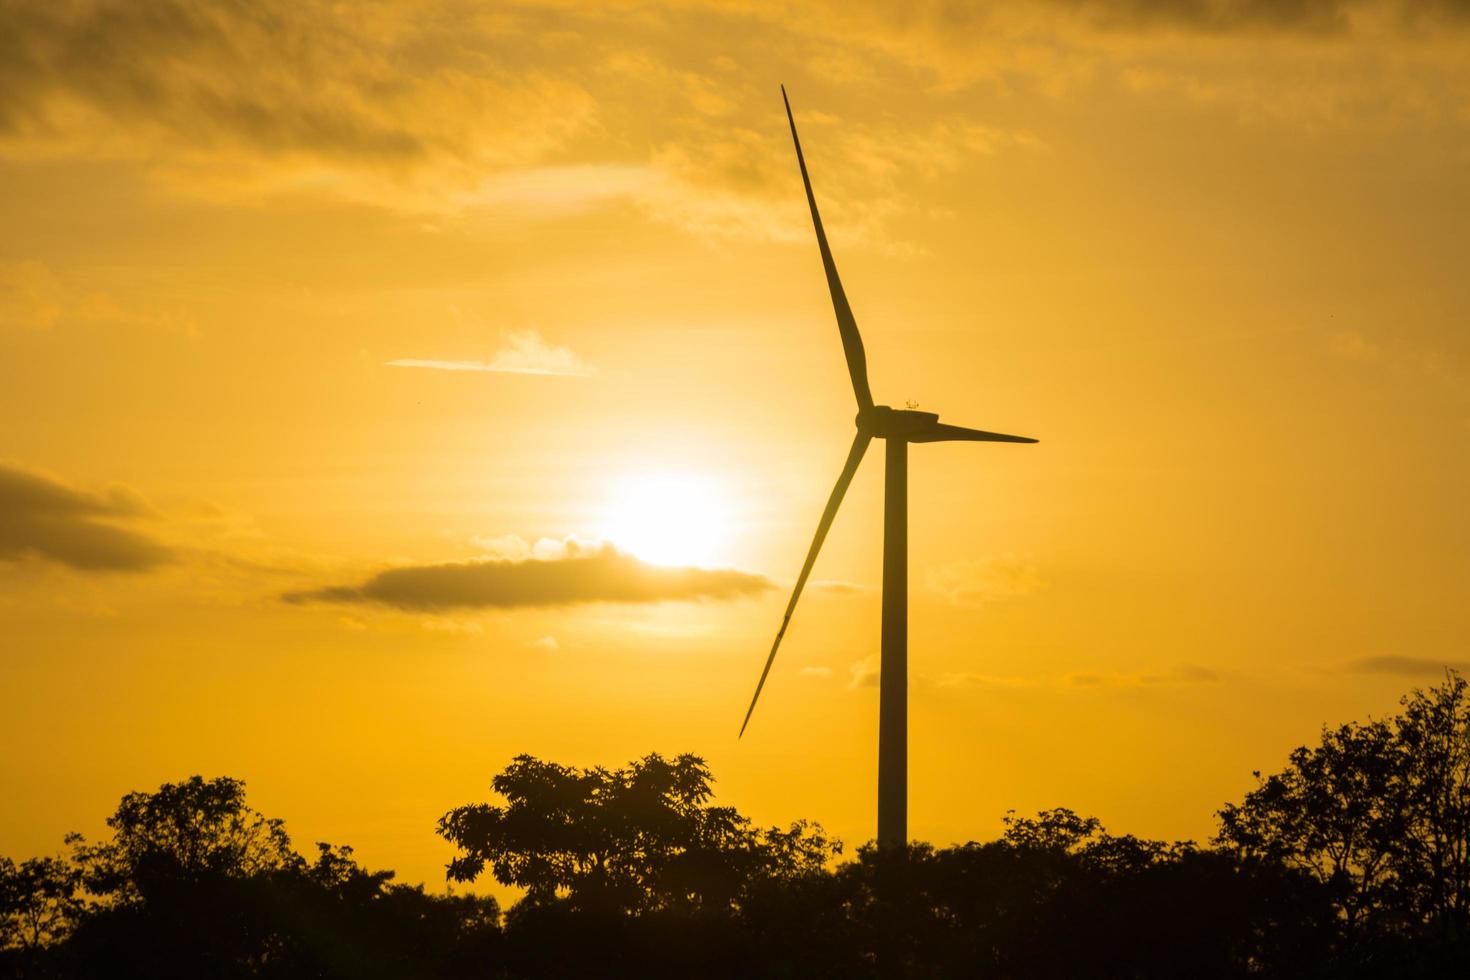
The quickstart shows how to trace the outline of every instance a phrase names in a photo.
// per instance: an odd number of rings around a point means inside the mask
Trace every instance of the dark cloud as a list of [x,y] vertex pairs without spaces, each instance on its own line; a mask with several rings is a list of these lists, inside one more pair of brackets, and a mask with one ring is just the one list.
[[1448,668],[1470,673],[1470,664],[1460,661],[1390,655],[1384,655],[1357,659],[1348,663],[1347,667],[1350,671],[1358,673],[1383,674],[1398,676],[1421,676],[1433,674],[1442,674]]
[[[75,2],[0,4],[0,130],[47,128],[56,102],[74,102],[98,108],[115,117],[148,121],[207,142],[226,136],[276,151],[298,149],[389,159],[413,158],[423,150],[413,134],[377,119],[359,103],[339,96],[345,86],[356,96],[371,79],[356,77],[357,60],[344,58],[340,68],[354,70],[348,78],[332,70],[332,56],[356,53],[343,51],[327,5],[276,0],[208,2],[185,0],[79,0]],[[379,98],[395,95],[389,78],[380,78]]]
[[147,507],[134,493],[119,489],[103,494],[92,494],[72,488],[50,478],[0,464],[0,560],[13,561],[37,557],[87,571],[143,571],[173,560],[172,551],[140,533],[113,525],[113,521],[144,516]]
[[599,109],[579,77],[583,63],[549,64],[521,9],[468,11],[456,0],[361,4],[314,0],[65,0],[33,3],[0,1],[0,157],[128,161],[177,189],[241,200],[302,192],[414,211],[453,208],[486,191],[491,176],[533,166],[587,129]]
[[338,586],[288,593],[282,597],[289,602],[375,603],[416,612],[457,608],[503,608],[565,605],[596,602],[646,603],[667,600],[724,599],[760,593],[773,586],[765,577],[729,569],[674,568],[648,564],[608,546],[592,549],[572,549],[563,557],[547,560],[486,560],[393,568],[376,574],[359,586]]
[[1202,34],[1275,34],[1327,36],[1352,34],[1356,20],[1409,29],[1464,27],[1470,20],[1470,3],[1465,0],[1040,0],[1040,4],[1071,13],[1084,23],[1101,30],[1142,33],[1163,29]]
[[815,580],[810,582],[808,588],[812,591],[844,596],[871,593],[878,590],[877,586],[841,580]]
[[1352,10],[1364,6],[1363,0],[1051,0],[1056,6],[1074,10],[1099,28],[1123,30],[1174,29],[1205,33],[1240,33],[1244,32],[1329,34],[1347,31]]

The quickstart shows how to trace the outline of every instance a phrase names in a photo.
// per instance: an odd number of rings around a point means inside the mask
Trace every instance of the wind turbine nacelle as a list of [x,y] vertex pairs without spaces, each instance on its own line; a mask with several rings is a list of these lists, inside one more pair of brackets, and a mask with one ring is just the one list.
[[898,410],[886,405],[876,405],[859,412],[855,421],[859,430],[875,438],[903,438],[933,427],[938,422],[939,414],[912,410]]

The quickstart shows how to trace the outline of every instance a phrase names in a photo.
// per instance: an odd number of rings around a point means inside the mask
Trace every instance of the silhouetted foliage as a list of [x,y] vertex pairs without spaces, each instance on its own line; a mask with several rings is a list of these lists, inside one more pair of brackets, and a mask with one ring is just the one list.
[[150,793],[128,793],[107,822],[113,836],[96,844],[71,835],[71,858],[2,865],[6,955],[0,968],[18,976],[178,978],[289,977],[445,977],[462,975],[478,963],[491,962],[499,939],[499,909],[493,899],[428,895],[421,887],[391,886],[392,871],[369,871],[356,864],[351,848],[318,843],[316,861],[309,863],[292,849],[282,821],[266,817],[246,805],[244,783],[226,778],[207,780],[197,776]]
[[113,839],[93,846],[75,834],[70,840],[84,870],[88,890],[113,902],[133,902],[204,880],[248,878],[294,868],[302,861],[292,850],[282,821],[269,819],[245,805],[244,782],[226,777],[208,781],[197,775],[182,783],[166,784],[154,793],[137,792],[126,795],[106,824],[113,832]]
[[1293,750],[1288,768],[1261,781],[1242,803],[1221,809],[1218,842],[1243,854],[1271,860],[1307,873],[1325,888],[1340,919],[1350,958],[1389,965],[1400,974],[1433,975],[1451,961],[1470,969],[1470,745],[1470,696],[1465,679],[1450,671],[1442,685],[1403,697],[1403,712],[1391,719],[1324,729],[1320,745]]
[[1443,685],[1407,696],[1397,717],[1324,730],[1320,744],[1294,751],[1286,768],[1222,811],[1214,847],[1109,834],[1098,820],[1061,808],[1006,818],[999,839],[937,849],[924,843],[889,852],[865,845],[848,861],[815,824],[760,829],[734,809],[713,804],[712,776],[701,758],[650,755],[619,769],[580,769],[520,756],[491,782],[502,801],[461,806],[442,817],[438,832],[458,848],[448,878],[471,882],[485,873],[526,892],[503,919],[495,900],[393,884],[393,872],[361,867],[350,847],[319,843],[310,859],[294,851],[283,824],[250,808],[239,780],[197,778],[124,797],[108,823],[112,836],[93,844],[73,835],[69,856],[0,862],[0,976],[71,978],[699,978],[1353,978],[1470,976],[1470,690],[1452,673]]
[[35,972],[35,964],[45,961],[45,951],[68,938],[82,910],[80,867],[64,858],[46,857],[29,859],[18,864],[8,858],[0,857],[0,953],[15,965],[15,973]]
[[675,909],[729,909],[752,880],[787,878],[820,868],[841,849],[812,824],[798,823],[786,831],[758,829],[732,808],[711,806],[712,776],[702,759],[685,753],[671,761],[654,753],[621,769],[575,769],[521,755],[491,783],[508,805],[473,804],[452,810],[441,819],[438,832],[463,852],[448,865],[451,880],[473,881],[488,865],[497,881],[527,889],[527,902],[542,905],[562,897],[575,909],[635,912]]

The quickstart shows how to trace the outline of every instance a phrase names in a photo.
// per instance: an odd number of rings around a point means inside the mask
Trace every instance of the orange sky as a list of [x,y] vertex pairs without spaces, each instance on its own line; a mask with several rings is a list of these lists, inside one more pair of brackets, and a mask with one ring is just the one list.
[[[114,0],[0,6],[0,786],[0,854],[54,852],[67,829],[96,833],[122,793],[199,773],[246,778],[254,805],[286,820],[297,842],[351,842],[365,861],[438,886],[448,852],[431,831],[447,808],[487,797],[489,778],[520,751],[571,764],[618,764],[652,750],[705,755],[724,799],[767,824],[811,817],[853,845],[873,836],[882,454],[871,453],[849,494],[744,741],[734,737],[789,588],[850,440],[853,403],[779,98],[786,83],[880,402],[938,411],[949,422],[1040,437],[1040,446],[916,445],[911,474],[911,833],[939,844],[995,834],[1004,810],[1069,805],[1124,833],[1206,838],[1214,812],[1323,724],[1391,710],[1399,694],[1470,658],[1470,367],[1470,20],[1456,3],[1036,0],[971,15],[950,4],[575,3],[135,3]],[[438,593],[447,563],[522,562],[457,606]],[[533,607],[536,578],[563,604]]]

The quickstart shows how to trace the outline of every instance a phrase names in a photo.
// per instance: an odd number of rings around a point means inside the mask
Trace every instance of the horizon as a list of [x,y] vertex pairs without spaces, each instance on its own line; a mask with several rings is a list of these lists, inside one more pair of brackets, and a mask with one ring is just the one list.
[[1404,693],[1470,667],[1470,400],[1466,228],[1470,226],[1470,18],[1451,5],[1362,0],[1294,5],[1018,2],[971,14],[928,6],[525,3],[490,10],[452,0],[359,8],[277,2],[242,8],[174,0],[148,8],[104,0],[0,10],[0,34],[12,38],[0,110],[0,504],[0,781],[17,801],[0,820],[0,855],[55,854],[68,830],[95,836],[121,795],[198,775],[242,778],[258,810],[284,819],[296,845],[346,840],[364,863],[442,892],[452,848],[430,831],[520,753],[579,767],[689,752],[709,761],[718,797],[765,826],[810,818],[851,846],[875,838],[883,462],[870,451],[835,521],[743,739],[736,732],[851,435],[853,400],[781,97],[784,82],[828,238],[863,339],[875,401],[1041,440],[1035,447],[916,446],[909,451],[909,837],[942,845],[997,837],[1004,815],[1067,807],[1144,838],[1208,840],[1216,814],[1328,725],[1391,714]]

